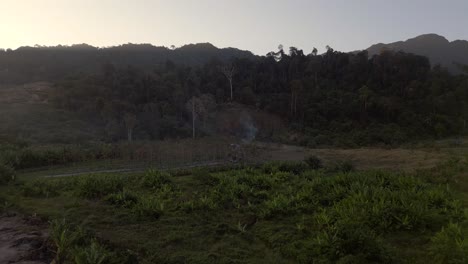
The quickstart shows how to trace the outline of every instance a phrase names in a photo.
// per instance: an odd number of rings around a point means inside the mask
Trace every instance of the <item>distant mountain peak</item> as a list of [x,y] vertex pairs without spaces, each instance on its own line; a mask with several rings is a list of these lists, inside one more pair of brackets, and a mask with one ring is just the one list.
[[450,43],[451,42],[444,37],[437,34],[432,34],[434,33],[430,34],[426,34],[418,36],[417,37],[406,40],[406,42],[421,42],[425,44],[438,45],[446,45]]
[[383,50],[403,51],[404,52],[411,53],[428,57],[433,65],[439,64],[447,68],[453,72],[459,72],[457,64],[468,64],[468,41],[459,40],[451,42],[441,35],[432,33],[428,34],[424,34],[413,38],[408,39],[405,41],[400,41],[386,44],[382,43],[373,45],[367,49],[370,56],[378,54]]
[[437,40],[447,42],[449,42],[445,37],[434,33],[429,33],[427,34],[423,34],[418,36],[412,39],[432,40]]
[[204,43],[201,43],[187,44],[177,49],[207,49],[207,50],[211,49],[215,49],[217,50],[218,48],[212,44],[208,42]]

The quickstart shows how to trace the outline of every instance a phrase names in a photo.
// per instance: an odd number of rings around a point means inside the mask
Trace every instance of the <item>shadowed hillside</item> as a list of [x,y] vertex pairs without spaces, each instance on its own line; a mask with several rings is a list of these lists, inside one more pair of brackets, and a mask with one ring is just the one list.
[[208,43],[192,44],[172,49],[164,47],[159,47],[148,44],[134,44],[131,43],[113,47],[99,48],[84,44],[48,47],[44,46],[26,47],[21,47],[15,50],[0,50],[0,84],[19,84],[37,81],[52,81],[76,74],[89,74],[100,70],[103,64],[108,63],[123,67],[133,66],[145,69],[152,69],[170,62],[183,65],[192,66],[200,65],[212,60],[226,61],[234,57],[254,59],[256,57],[249,51],[244,51],[233,48],[220,49]]
[[453,72],[459,72],[457,64],[468,64],[468,41],[464,40],[456,40],[450,43],[445,37],[435,34],[426,34],[403,41],[386,44],[380,43],[372,46],[367,49],[370,56],[378,54],[385,49],[396,51],[402,51],[428,57],[433,65],[439,64],[447,68]]

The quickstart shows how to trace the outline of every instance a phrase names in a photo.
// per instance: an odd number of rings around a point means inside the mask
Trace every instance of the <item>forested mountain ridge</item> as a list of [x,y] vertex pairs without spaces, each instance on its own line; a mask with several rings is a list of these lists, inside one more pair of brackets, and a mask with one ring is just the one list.
[[178,64],[191,66],[203,64],[214,58],[223,62],[233,58],[246,58],[253,59],[257,57],[249,51],[245,51],[233,48],[218,48],[208,43],[186,45],[179,48],[171,47],[172,48],[154,46],[149,44],[126,44],[118,46],[103,48],[98,48],[85,44],[80,44],[69,46],[57,46],[49,47],[45,46],[21,47],[15,50],[0,50],[0,84],[18,84],[39,81],[55,81],[67,76],[81,73],[86,74],[94,73],[100,70],[103,64],[110,63],[119,67],[133,66],[145,69],[150,69],[162,65],[168,61]]
[[223,134],[242,136],[247,128],[266,140],[292,140],[296,143],[312,146],[323,145],[348,145],[397,144],[410,140],[465,135],[468,116],[468,76],[454,75],[442,67],[433,67],[427,57],[387,49],[372,56],[366,51],[351,53],[335,51],[330,47],[321,55],[315,49],[309,54],[293,46],[286,50],[281,46],[264,56],[254,56],[251,52],[232,49],[218,49],[210,43],[189,45],[176,49],[130,44],[101,50],[84,44],[70,47],[46,47],[24,48],[0,52],[0,85],[38,81],[48,81],[54,83],[45,100],[49,106],[90,117],[88,122],[81,118],[78,122],[92,124],[89,131],[95,128],[101,132],[96,140],[112,141],[139,139],[146,140],[191,137],[195,129],[197,136]]
[[[126,131],[131,128],[133,137],[141,139],[156,139],[172,137],[190,137],[192,133],[192,122],[195,114],[197,135],[227,132],[238,135],[243,116],[251,116],[254,127],[269,123],[273,115],[281,118],[292,134],[298,134],[294,142],[312,146],[321,145],[349,145],[396,144],[414,139],[458,136],[466,133],[466,120],[468,116],[468,77],[461,75],[452,75],[442,67],[432,67],[427,57],[400,52],[385,51],[370,57],[366,51],[355,54],[339,52],[329,48],[325,54],[312,53],[307,55],[300,49],[292,47],[288,51],[281,48],[275,52],[270,52],[267,56],[251,58],[236,58],[226,61],[214,59],[202,64],[190,66],[167,61],[164,65],[149,70],[136,67],[123,67],[109,63],[102,66],[101,70],[87,75],[80,75],[65,79],[57,84],[54,101],[58,107],[99,117],[106,128],[107,139],[120,140],[127,138]],[[258,129],[263,138],[276,140],[286,135],[274,134],[274,125],[269,125],[271,133]],[[247,112],[229,110],[234,105],[242,105]]]
[[439,64],[447,68],[453,72],[461,72],[457,64],[468,64],[468,41],[464,40],[457,40],[450,42],[445,37],[435,34],[425,34],[403,41],[386,44],[381,43],[373,45],[367,49],[370,56],[378,54],[384,49],[407,52],[428,57],[433,65]]

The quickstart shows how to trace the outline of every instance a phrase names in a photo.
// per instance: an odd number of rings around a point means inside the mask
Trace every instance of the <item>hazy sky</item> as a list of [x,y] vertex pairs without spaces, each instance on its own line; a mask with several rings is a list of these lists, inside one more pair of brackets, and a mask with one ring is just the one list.
[[339,51],[348,51],[365,48],[375,43],[402,40],[424,33],[436,33],[446,36],[449,40],[468,39],[468,0],[276,0],[0,0],[0,48],[15,48],[26,45],[48,45],[86,43],[97,46],[108,46],[126,43],[149,43],[160,46],[181,45],[189,43],[210,42],[219,47],[235,47],[249,50],[262,55],[282,44],[286,47],[296,46],[308,53],[316,46],[322,52],[327,44]]

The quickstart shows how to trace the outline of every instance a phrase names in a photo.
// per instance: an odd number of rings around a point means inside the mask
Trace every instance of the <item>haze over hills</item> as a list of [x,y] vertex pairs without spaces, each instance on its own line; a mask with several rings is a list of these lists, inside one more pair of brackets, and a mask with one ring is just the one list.
[[103,64],[109,63],[119,67],[133,66],[144,69],[151,69],[164,64],[168,61],[181,65],[192,66],[199,66],[213,59],[224,62],[233,58],[242,58],[255,59],[256,57],[252,52],[233,48],[218,48],[209,43],[188,44],[178,48],[170,48],[148,44],[128,44],[118,46],[99,48],[84,44],[80,44],[69,46],[48,46],[21,47],[15,50],[0,50],[0,84],[23,83],[38,81],[51,81],[79,73],[91,73],[99,71]]
[[[190,66],[197,66],[202,65],[214,59],[223,62],[236,58],[256,59],[261,58],[251,52],[234,48],[218,48],[209,43],[188,44],[178,48],[172,48],[156,46],[149,44],[133,44],[132,43],[111,47],[99,48],[84,44],[68,46],[58,46],[48,47],[44,46],[22,47],[15,50],[0,50],[0,84],[15,84],[39,81],[53,81],[64,77],[82,73],[86,74],[100,71],[105,63],[109,63],[119,67],[133,66],[144,69],[152,69],[171,61],[176,64]],[[444,37],[434,34],[426,34],[407,40],[386,44],[380,43],[367,48],[370,57],[379,53],[384,49],[407,52],[428,57],[432,65],[440,64],[454,73],[459,73],[457,64],[468,64],[468,41],[460,40],[450,42]]]
[[373,45],[367,49],[370,56],[378,54],[384,49],[407,52],[428,57],[433,65],[439,64],[447,68],[453,72],[458,72],[458,68],[457,64],[468,64],[468,41],[464,40],[457,40],[450,42],[445,37],[435,34],[425,34],[403,41],[385,44],[381,43]]

